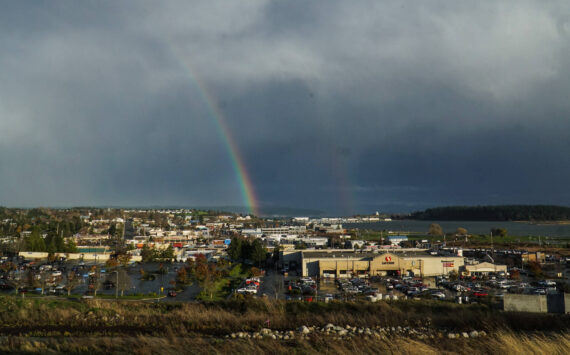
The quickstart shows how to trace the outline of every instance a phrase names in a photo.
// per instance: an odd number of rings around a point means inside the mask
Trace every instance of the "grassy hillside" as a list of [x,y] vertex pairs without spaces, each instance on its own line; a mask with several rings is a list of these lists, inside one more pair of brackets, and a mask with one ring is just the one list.
[[[190,349],[207,353],[264,353],[268,352],[277,353],[374,353],[381,351],[416,353],[455,352],[513,353],[511,349],[549,349],[549,353],[563,353],[569,350],[570,317],[561,315],[500,312],[485,305],[461,305],[433,301],[408,301],[369,303],[312,303],[280,302],[261,300],[223,301],[207,303],[146,303],[138,301],[117,302],[98,300],[81,301],[46,299],[26,299],[7,296],[0,298],[0,352],[21,351],[44,353],[49,351],[74,352],[132,352],[144,354],[184,352]],[[294,336],[287,340],[267,338],[259,339],[236,339],[228,338],[233,332],[257,332],[265,326],[275,331],[295,331],[302,326],[324,327],[328,324],[357,327],[405,327],[429,333],[431,337],[420,339],[408,333],[396,333],[383,337],[357,336],[346,338],[312,333],[303,337]],[[467,332],[484,330],[489,335],[485,338],[447,339],[448,332]]]

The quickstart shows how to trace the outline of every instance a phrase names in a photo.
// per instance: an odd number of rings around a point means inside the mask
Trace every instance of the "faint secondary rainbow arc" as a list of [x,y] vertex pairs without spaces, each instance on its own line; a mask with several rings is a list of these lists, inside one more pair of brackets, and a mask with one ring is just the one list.
[[197,90],[201,98],[208,110],[214,122],[223,143],[229,156],[236,176],[239,184],[243,201],[254,215],[259,216],[259,205],[247,167],[236,143],[216,100],[210,93],[206,85],[202,82],[197,74],[193,71],[188,59],[182,55],[176,50],[174,45],[170,45],[173,54],[180,64],[186,74]]

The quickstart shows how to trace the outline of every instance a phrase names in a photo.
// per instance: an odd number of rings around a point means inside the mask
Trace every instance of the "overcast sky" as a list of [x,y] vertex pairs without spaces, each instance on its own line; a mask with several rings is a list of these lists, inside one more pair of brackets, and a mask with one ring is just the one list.
[[315,208],[334,213],[414,210],[437,205],[527,203],[570,204],[570,3],[566,1],[236,1],[21,1],[3,2],[0,20],[0,206],[139,205],[178,205],[195,206],[244,205],[237,176],[197,78],[220,109],[241,153],[261,205]]

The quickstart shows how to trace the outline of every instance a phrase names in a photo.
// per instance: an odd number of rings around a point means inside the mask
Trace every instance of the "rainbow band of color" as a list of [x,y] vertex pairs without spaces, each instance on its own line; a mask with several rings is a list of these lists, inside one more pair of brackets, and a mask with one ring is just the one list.
[[201,84],[194,75],[196,85],[200,88],[200,92],[210,111],[228,153],[237,178],[239,183],[243,200],[253,215],[259,215],[258,206],[252,183],[245,164],[237,145],[226,123],[222,113],[216,104],[216,102],[211,96],[207,95],[208,92],[204,85]]
[[[190,79],[194,84],[200,94],[201,98],[206,105],[215,124],[221,138],[225,146],[229,156],[240,187],[243,202],[252,214],[259,216],[259,210],[251,179],[247,171],[247,168],[241,155],[237,145],[225,120],[224,116],[219,107],[215,99],[209,93],[206,86],[200,81],[198,77],[191,68],[187,60],[181,60],[183,67],[186,71]],[[178,58],[183,58],[183,56],[175,55]],[[173,51],[176,52],[174,46],[172,46]]]

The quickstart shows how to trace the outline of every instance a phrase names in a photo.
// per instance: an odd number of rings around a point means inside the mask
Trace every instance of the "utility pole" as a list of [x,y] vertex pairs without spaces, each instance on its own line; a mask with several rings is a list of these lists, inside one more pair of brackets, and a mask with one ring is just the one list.
[[491,251],[493,255],[493,264],[494,262],[494,256],[495,258],[494,251],[493,235],[493,231],[491,229]]
[[113,271],[116,273],[116,279],[115,290],[116,288],[115,293],[115,298],[118,299],[118,295],[119,281],[119,274],[118,270]]

